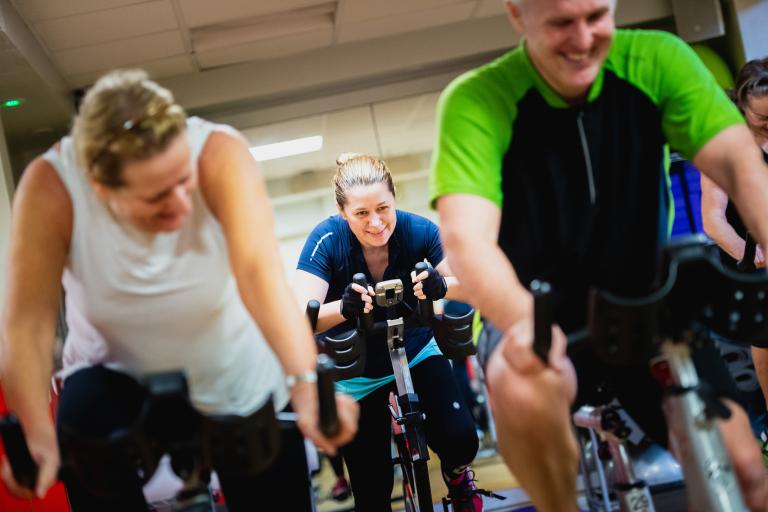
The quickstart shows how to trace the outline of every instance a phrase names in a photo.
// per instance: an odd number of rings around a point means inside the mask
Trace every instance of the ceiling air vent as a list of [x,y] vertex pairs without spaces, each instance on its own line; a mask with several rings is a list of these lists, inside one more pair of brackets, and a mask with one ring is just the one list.
[[191,30],[191,37],[193,48],[196,52],[200,52],[243,45],[269,39],[279,38],[333,27],[337,4],[336,0],[301,8],[283,11],[247,18],[237,19],[196,27]]

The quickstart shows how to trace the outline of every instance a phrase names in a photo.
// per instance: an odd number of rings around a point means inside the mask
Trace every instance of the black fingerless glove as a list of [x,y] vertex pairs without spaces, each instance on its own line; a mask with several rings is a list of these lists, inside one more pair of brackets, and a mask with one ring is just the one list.
[[365,304],[361,297],[361,293],[353,289],[351,283],[346,286],[341,299],[341,314],[345,319],[353,321],[359,316],[363,314]]
[[427,270],[428,274],[427,278],[421,281],[423,288],[422,288],[425,295],[431,301],[442,299],[446,295],[447,289],[447,283],[445,279],[435,268],[430,266]]

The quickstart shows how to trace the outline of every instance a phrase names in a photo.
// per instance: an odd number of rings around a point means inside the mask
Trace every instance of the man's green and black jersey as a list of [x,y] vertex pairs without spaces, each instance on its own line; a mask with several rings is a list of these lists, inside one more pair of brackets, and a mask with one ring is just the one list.
[[606,61],[582,106],[570,106],[538,75],[523,44],[493,62],[459,77],[444,92],[439,103],[438,138],[433,157],[431,181],[431,201],[446,194],[467,193],[487,198],[501,208],[499,243],[525,285],[535,278],[548,280],[554,287],[556,320],[568,331],[584,325],[587,291],[592,285],[627,295],[648,293],[654,277],[659,246],[668,236],[673,209],[668,180],[668,144],[691,159],[708,140],[725,128],[744,121],[693,51],[677,37],[663,32],[618,29]]

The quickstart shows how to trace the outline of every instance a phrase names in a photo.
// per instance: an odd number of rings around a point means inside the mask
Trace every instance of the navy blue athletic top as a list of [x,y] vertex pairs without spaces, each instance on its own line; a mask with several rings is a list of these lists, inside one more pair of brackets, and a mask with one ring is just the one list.
[[[403,282],[404,294],[403,302],[396,307],[405,320],[406,351],[409,361],[413,359],[432,337],[432,330],[419,324],[414,315],[417,300],[414,295],[410,274],[416,263],[426,260],[435,267],[444,259],[438,227],[428,219],[412,213],[396,210],[396,225],[388,244],[388,265],[383,275],[383,280],[399,279]],[[351,283],[353,275],[360,272],[365,274],[369,285],[373,286],[373,279],[365,261],[361,245],[345,220],[339,215],[334,215],[323,221],[314,228],[304,245],[296,268],[318,276],[330,285],[324,302],[332,302],[340,299],[347,284]],[[387,350],[385,333],[381,333],[368,340],[364,377],[378,377],[392,373],[391,364]],[[345,321],[323,334],[337,334],[354,328],[353,322]],[[386,310],[375,305],[373,312],[375,321],[386,320]]]

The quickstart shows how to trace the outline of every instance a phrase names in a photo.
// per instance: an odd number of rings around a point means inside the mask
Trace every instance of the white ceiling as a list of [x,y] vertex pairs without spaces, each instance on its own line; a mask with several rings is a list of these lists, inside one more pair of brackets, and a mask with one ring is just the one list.
[[[517,36],[504,16],[503,0],[0,0],[0,100],[21,95],[28,100],[21,109],[0,111],[7,136],[16,141],[10,151],[39,152],[39,148],[22,148],[34,133],[63,133],[68,127],[73,102],[66,95],[93,82],[102,72],[119,67],[142,67],[174,92],[178,101],[190,111],[243,129],[254,145],[308,135],[324,135],[325,145],[321,152],[264,163],[266,173],[273,178],[289,176],[307,169],[330,168],[340,151],[373,152],[388,157],[428,152],[433,142],[435,95],[457,74],[492,58],[516,44]],[[671,0],[621,0],[617,17],[618,24],[631,24],[671,16]]]
[[435,92],[396,100],[372,104],[243,130],[244,134],[252,144],[259,145],[317,135],[323,136],[324,142],[321,151],[262,162],[262,168],[267,179],[278,179],[306,171],[333,169],[337,157],[342,153],[349,152],[379,155],[384,158],[400,157],[405,155],[427,153],[431,150],[434,139],[434,114],[439,93]]
[[298,53],[340,44],[385,37],[473,19],[503,14],[502,0],[215,0],[10,0],[42,45],[70,87],[80,87],[91,83],[96,76],[111,68],[133,66],[149,67],[156,77],[170,76],[239,63],[279,58]]

